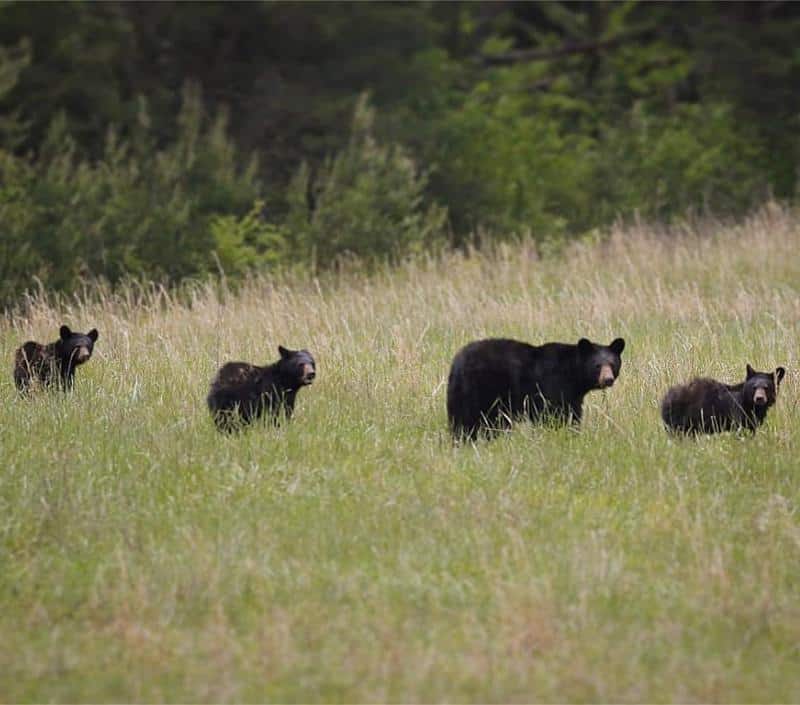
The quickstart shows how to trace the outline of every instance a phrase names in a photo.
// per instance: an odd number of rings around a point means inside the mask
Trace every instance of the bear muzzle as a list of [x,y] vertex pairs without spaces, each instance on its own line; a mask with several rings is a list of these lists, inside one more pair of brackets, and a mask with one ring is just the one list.
[[612,366],[605,363],[601,368],[598,380],[598,384],[599,388],[609,388],[615,383],[615,377]]
[[87,346],[79,346],[73,353],[73,360],[78,364],[84,363],[91,357],[91,353]]
[[316,373],[313,365],[307,363],[303,365],[301,379],[302,383],[306,385],[310,385],[313,381],[315,379]]
[[757,406],[765,406],[768,402],[768,397],[765,389],[760,388],[755,390],[753,397],[753,403]]

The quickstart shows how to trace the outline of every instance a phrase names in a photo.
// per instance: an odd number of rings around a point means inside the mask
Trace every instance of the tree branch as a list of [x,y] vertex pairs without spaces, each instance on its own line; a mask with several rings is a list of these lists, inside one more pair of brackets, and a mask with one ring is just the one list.
[[623,33],[603,40],[568,42],[558,47],[547,49],[531,49],[515,50],[499,54],[483,55],[475,58],[481,63],[487,66],[509,65],[515,63],[539,61],[577,54],[590,54],[614,47],[644,35],[646,31],[641,31]]

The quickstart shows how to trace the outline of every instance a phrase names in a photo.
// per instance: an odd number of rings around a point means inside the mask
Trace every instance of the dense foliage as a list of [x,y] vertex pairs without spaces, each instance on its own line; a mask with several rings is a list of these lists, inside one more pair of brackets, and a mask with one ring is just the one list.
[[800,54],[796,51],[800,5],[779,2],[726,4],[586,3],[301,4],[55,3],[3,2],[0,11],[0,298],[8,302],[39,278],[49,286],[68,290],[90,274],[117,281],[128,275],[174,281],[222,269],[229,274],[276,264],[327,266],[350,253],[370,259],[403,256],[447,239],[457,244],[475,235],[500,238],[530,231],[536,238],[571,236],[633,214],[667,219],[695,208],[740,213],[768,192],[784,199],[795,195],[800,151]]

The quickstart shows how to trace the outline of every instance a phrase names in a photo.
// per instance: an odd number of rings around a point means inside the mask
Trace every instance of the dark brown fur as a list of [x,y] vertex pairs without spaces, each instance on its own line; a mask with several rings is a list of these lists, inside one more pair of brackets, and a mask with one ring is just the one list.
[[784,367],[778,367],[774,373],[757,372],[748,364],[745,382],[731,385],[707,378],[696,378],[687,384],[675,386],[668,391],[662,402],[661,411],[663,420],[669,430],[684,433],[714,433],[742,428],[754,431],[763,423],[769,410],[775,403],[778,387],[785,373]]
[[212,382],[207,402],[218,429],[222,431],[235,431],[266,414],[277,424],[282,414],[290,418],[293,412],[296,394],[301,387],[311,384],[316,374],[314,360],[306,350],[292,351],[279,346],[280,360],[268,366],[258,366],[243,362],[230,362],[222,366]]
[[20,392],[27,392],[33,384],[38,383],[45,387],[57,387],[64,390],[72,389],[76,368],[90,359],[99,333],[94,328],[86,334],[72,332],[65,324],[61,326],[59,340],[49,344],[40,344],[34,341],[28,341],[15,351],[14,382]]

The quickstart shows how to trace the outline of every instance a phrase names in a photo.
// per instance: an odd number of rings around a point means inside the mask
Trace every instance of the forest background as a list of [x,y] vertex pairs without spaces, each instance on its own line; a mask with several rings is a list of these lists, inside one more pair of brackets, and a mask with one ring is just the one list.
[[73,291],[91,281],[153,280],[170,284],[225,274],[230,283],[251,270],[294,267],[319,270],[349,261],[395,261],[432,250],[530,236],[542,243],[563,243],[623,219],[669,221],[695,211],[737,216],[769,197],[790,201],[797,197],[800,150],[800,3],[508,3],[48,3],[0,2],[0,305],[13,305],[31,288]]

